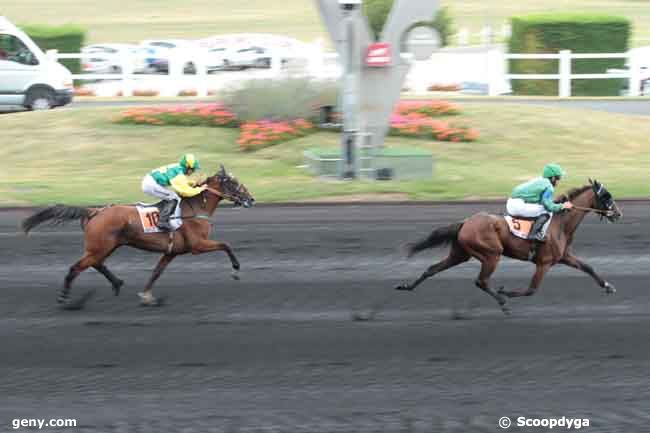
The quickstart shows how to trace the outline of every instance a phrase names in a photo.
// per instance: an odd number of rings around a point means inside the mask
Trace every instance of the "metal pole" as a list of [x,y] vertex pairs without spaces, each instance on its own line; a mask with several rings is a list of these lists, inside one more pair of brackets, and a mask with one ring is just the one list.
[[345,179],[355,179],[358,174],[358,147],[357,143],[360,130],[361,56],[362,58],[359,29],[361,24],[361,4],[342,4],[344,18],[342,22],[344,39],[345,55],[343,61],[343,81],[342,98],[343,120],[342,149],[342,158],[341,177]]

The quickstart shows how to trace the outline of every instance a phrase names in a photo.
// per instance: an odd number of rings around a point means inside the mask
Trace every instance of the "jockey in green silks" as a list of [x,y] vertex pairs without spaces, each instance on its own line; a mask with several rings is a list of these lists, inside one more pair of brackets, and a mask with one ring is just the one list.
[[542,177],[535,178],[514,188],[510,198],[507,202],[506,208],[508,214],[514,217],[519,217],[536,218],[529,235],[529,239],[544,242],[546,232],[550,223],[552,215],[573,207],[572,202],[567,202],[560,204],[553,201],[554,190],[561,178],[565,176],[565,171],[557,164],[547,164],[544,168]]
[[205,190],[205,186],[196,187],[194,182],[187,178],[201,167],[198,160],[193,154],[184,154],[179,163],[163,166],[152,171],[143,178],[142,185],[142,189],[144,193],[167,201],[161,210],[160,215],[159,227],[163,229],[173,230],[173,226],[170,223],[170,218],[176,212],[177,206],[180,203],[181,197],[192,197],[199,194]]

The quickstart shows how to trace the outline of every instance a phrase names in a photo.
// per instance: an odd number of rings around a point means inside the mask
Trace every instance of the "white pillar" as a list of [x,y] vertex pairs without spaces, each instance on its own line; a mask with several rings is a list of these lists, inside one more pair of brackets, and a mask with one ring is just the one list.
[[504,58],[499,49],[491,49],[487,51],[487,74],[488,96],[498,96],[500,93],[500,87],[504,77],[502,76]]
[[466,28],[461,28],[457,35],[458,39],[458,45],[468,45],[469,43],[469,30]]
[[628,96],[641,96],[641,66],[639,60],[639,56],[634,53],[634,49],[628,52],[629,77],[629,91]]
[[207,66],[205,62],[205,54],[198,49],[194,51],[193,62],[195,66],[196,70],[196,91],[198,97],[205,97],[208,95],[207,82]]
[[131,52],[127,49],[122,51],[120,58],[122,81],[122,96],[128,97],[133,95],[134,82],[133,80],[134,58]]
[[558,53],[560,54],[559,69],[559,73],[560,77],[559,82],[559,96],[565,98],[571,96],[571,76],[572,72],[571,65],[571,50],[562,50]]

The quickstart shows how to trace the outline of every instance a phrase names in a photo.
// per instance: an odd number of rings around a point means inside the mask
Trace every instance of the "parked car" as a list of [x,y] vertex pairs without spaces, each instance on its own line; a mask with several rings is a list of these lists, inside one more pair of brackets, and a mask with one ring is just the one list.
[[245,47],[232,50],[224,61],[226,68],[244,69],[247,68],[268,68],[271,64],[271,58],[267,50],[260,47],[253,46],[251,47]]
[[140,46],[143,50],[145,67],[151,72],[164,73],[169,73],[169,66],[170,58],[177,55],[183,63],[183,74],[196,74],[196,56],[200,55],[200,50],[193,42],[185,40],[148,40],[142,42]]
[[229,52],[228,47],[214,47],[207,50],[205,54],[205,62],[207,71],[211,72],[219,70],[224,69],[226,65],[226,60],[228,56]]
[[140,54],[138,46],[131,44],[97,44],[84,47],[81,51],[83,55],[81,59],[83,72],[92,73],[121,73],[123,68],[121,56],[125,54],[131,54],[134,63],[133,66],[134,72],[143,70],[145,65],[143,58]]
[[72,76],[69,70],[59,63],[47,57],[39,47],[32,41],[30,37],[5,18],[0,16],[0,105],[23,106],[28,109],[34,110],[47,109],[67,104],[73,100],[73,83]]

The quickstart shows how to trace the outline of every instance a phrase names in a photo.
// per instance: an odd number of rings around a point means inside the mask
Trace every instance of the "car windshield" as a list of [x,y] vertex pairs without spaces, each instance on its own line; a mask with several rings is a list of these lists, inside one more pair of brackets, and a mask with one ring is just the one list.
[[0,60],[6,60],[28,65],[37,65],[38,61],[34,55],[19,38],[13,35],[4,34],[0,34]]

